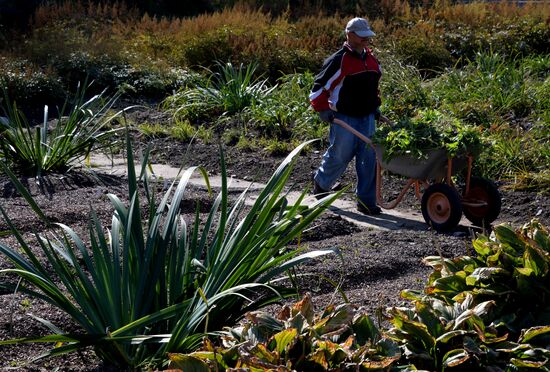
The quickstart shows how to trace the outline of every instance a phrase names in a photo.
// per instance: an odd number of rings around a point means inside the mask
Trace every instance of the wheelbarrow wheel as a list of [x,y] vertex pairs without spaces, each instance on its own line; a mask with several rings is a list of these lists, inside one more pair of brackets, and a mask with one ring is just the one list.
[[472,177],[470,180],[470,185],[468,194],[464,196],[464,200],[476,203],[480,202],[486,204],[483,206],[475,206],[463,205],[463,211],[466,218],[475,226],[486,227],[490,225],[498,216],[501,210],[501,196],[495,184],[491,181],[487,179],[478,177]]
[[452,229],[457,226],[462,216],[462,208],[460,194],[452,187],[443,183],[435,183],[428,187],[423,194],[421,204],[422,214],[427,224],[437,231],[447,231]]

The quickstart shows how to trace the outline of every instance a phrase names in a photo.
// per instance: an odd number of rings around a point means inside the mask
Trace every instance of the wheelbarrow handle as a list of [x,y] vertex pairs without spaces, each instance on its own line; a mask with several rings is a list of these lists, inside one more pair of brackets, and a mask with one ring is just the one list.
[[372,141],[367,137],[352,127],[344,121],[340,119],[336,118],[334,118],[332,122],[341,126],[355,135],[360,139],[370,146],[373,147]]

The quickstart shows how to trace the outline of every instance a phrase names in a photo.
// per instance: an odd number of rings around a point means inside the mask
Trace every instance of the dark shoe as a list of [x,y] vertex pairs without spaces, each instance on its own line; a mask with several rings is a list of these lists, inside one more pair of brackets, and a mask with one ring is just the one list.
[[329,192],[321,187],[314,179],[313,181],[313,193],[316,199],[321,199],[326,196]]
[[381,208],[375,205],[373,206],[365,206],[364,204],[360,203],[358,203],[357,206],[357,210],[361,213],[367,215],[377,215],[381,214],[382,211]]
[[344,186],[342,183],[338,182],[331,188],[331,191],[336,192],[341,190],[345,187]]

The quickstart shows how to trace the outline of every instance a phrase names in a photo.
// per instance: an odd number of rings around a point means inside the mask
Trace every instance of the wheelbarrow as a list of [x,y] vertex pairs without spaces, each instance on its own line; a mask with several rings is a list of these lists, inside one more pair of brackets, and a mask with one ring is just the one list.
[[[377,202],[383,209],[393,209],[399,204],[409,189],[414,186],[415,195],[420,202],[423,217],[427,224],[437,231],[448,231],[454,229],[460,221],[463,214],[474,226],[487,227],[499,216],[501,208],[501,196],[496,186],[491,180],[472,176],[472,166],[474,158],[471,154],[463,154],[450,158],[444,148],[433,149],[428,152],[426,157],[419,159],[405,155],[397,156],[387,160],[383,159],[384,148],[378,145],[340,119],[334,119],[333,122],[345,128],[373,148],[376,154],[376,196]],[[404,177],[408,179],[399,194],[393,201],[385,202],[382,196],[382,169]],[[460,193],[455,186],[452,177],[465,170],[465,185]]]

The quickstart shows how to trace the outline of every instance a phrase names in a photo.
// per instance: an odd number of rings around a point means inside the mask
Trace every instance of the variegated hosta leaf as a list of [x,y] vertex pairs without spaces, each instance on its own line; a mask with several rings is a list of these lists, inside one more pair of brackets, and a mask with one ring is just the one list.
[[537,327],[533,327],[522,331],[522,333],[519,339],[519,342],[522,343],[532,342],[545,336],[547,343],[550,339],[550,326],[539,326]]
[[370,360],[370,359],[362,363],[361,364],[362,369],[360,370],[365,370],[370,371],[368,370],[376,371],[383,370],[390,367],[391,366],[399,359],[399,356],[396,356],[392,357],[386,357],[375,360]]
[[312,300],[310,293],[306,293],[303,299],[292,306],[291,311],[291,316],[295,316],[299,313],[306,319],[309,324],[312,324],[314,315]]
[[463,336],[469,334],[474,334],[476,333],[472,331],[462,330],[454,330],[445,333],[438,337],[436,340],[437,343],[447,343],[452,339],[459,336]]
[[485,326],[481,318],[487,314],[491,306],[495,305],[495,301],[486,301],[476,306],[472,309],[466,310],[456,318],[453,329],[460,329],[463,323],[468,322],[469,330],[473,327],[484,331]]
[[523,252],[525,248],[525,244],[518,236],[511,227],[502,224],[495,227],[494,229],[494,233],[498,242],[503,245],[509,246],[511,248],[516,252]]
[[309,355],[307,359],[312,362],[316,364],[326,370],[328,369],[328,363],[324,350],[319,349],[314,352],[314,353]]
[[498,279],[494,277],[500,276],[511,275],[508,271],[502,268],[498,267],[477,267],[466,279],[466,284],[470,286],[474,286],[480,283],[485,282],[490,279]]
[[525,249],[524,257],[524,261],[525,267],[531,269],[535,275],[535,276],[540,277],[547,276],[549,271],[549,267],[550,261],[548,253],[540,251],[540,250],[533,246],[527,245]]
[[291,329],[286,329],[280,332],[273,336],[276,345],[275,350],[281,355],[288,350],[289,346],[293,344],[298,334],[297,330],[294,328],[289,328]]
[[352,306],[348,304],[344,304],[339,306],[330,314],[314,324],[313,327],[314,331],[320,334],[324,334],[338,330],[352,321],[355,314],[355,312]]
[[443,366],[446,367],[455,367],[469,360],[471,356],[468,352],[463,349],[456,349],[448,352],[443,358]]
[[543,367],[547,367],[543,370],[548,370],[548,367],[550,367],[550,363],[548,359],[545,358],[544,360],[538,361],[523,359],[512,358],[510,361],[513,366],[520,367],[529,368],[542,369]]
[[378,341],[381,337],[381,334],[379,330],[376,326],[371,318],[366,314],[361,314],[356,316],[354,320],[352,325],[353,331],[356,336],[358,345],[362,345],[366,344],[370,340]]
[[426,325],[416,320],[410,319],[405,312],[403,312],[396,308],[391,308],[390,313],[391,317],[390,321],[401,333],[394,333],[394,339],[400,335],[406,340],[410,342],[418,342],[422,343],[423,347],[428,350],[432,349],[435,343],[435,338],[430,334]]
[[183,371],[196,372],[209,372],[210,369],[207,363],[200,358],[188,355],[182,354],[173,353],[169,353],[168,356],[170,360],[169,368]]

